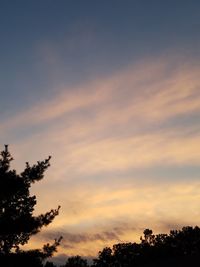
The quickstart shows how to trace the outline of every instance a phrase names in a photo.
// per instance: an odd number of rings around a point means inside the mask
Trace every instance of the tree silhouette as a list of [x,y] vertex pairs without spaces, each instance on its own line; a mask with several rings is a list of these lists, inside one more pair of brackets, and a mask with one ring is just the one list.
[[81,256],[77,255],[78,256],[73,256],[68,258],[64,266],[61,267],[88,267],[87,260],[82,258]]
[[93,267],[132,267],[136,266],[141,267],[178,267],[199,266],[200,258],[200,228],[187,226],[182,228],[182,230],[174,230],[170,231],[170,234],[162,234],[154,235],[152,230],[147,229],[143,231],[145,237],[141,237],[141,243],[121,243],[113,245],[113,249],[107,247],[98,253],[98,258],[93,260]]
[[56,265],[52,262],[47,261],[45,265],[43,266],[46,267],[56,267]]
[[93,266],[98,267],[109,267],[113,266],[114,262],[114,258],[113,256],[112,249],[110,247],[106,247],[101,251],[99,252],[98,257],[98,258],[93,260]]
[[[34,250],[24,252],[20,249],[20,245],[26,244],[32,235],[37,234],[43,226],[46,226],[52,222],[54,218],[58,215],[60,206],[56,209],[53,209],[45,213],[38,216],[33,216],[34,207],[36,204],[36,196],[30,196],[30,188],[33,183],[42,179],[45,171],[50,165],[49,161],[51,157],[43,161],[39,161],[31,167],[27,161],[24,171],[19,174],[16,173],[16,170],[10,170],[10,164],[13,159],[8,150],[8,145],[5,145],[5,149],[0,154],[1,158],[0,158],[0,266],[23,266],[23,264],[17,265],[17,261],[20,260],[29,259],[34,257],[39,259],[40,262],[47,257],[52,255],[59,243],[61,239],[55,240],[53,245],[45,244],[42,249]],[[1,264],[2,260],[5,264]],[[36,262],[34,266],[40,266],[36,264]],[[26,265],[31,266],[33,265]]]

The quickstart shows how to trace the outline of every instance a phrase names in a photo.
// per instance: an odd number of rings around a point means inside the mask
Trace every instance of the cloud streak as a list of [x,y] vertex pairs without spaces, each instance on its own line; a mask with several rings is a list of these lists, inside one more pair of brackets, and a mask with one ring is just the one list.
[[36,103],[34,107],[13,117],[8,123],[3,123],[2,128],[16,127],[18,125],[38,124],[61,118],[69,114],[73,117],[76,116],[77,111],[92,110],[95,114],[94,118],[98,124],[103,121],[104,125],[109,119],[116,123],[122,123],[134,118],[137,122],[137,118],[147,121],[162,120],[175,116],[200,110],[199,80],[198,76],[199,70],[197,66],[185,66],[180,69],[176,67],[169,71],[169,67],[173,64],[173,61],[163,59],[152,62],[144,62],[134,66],[134,65],[110,77],[103,78],[89,83],[72,87],[59,86],[59,94],[50,99]]
[[[67,86],[58,86],[60,93],[50,99],[42,100],[28,110],[9,118],[1,124],[1,140],[5,140],[17,131],[19,137],[12,139],[15,156],[19,169],[24,161],[35,161],[42,157],[52,153],[53,157],[49,178],[35,185],[32,192],[38,195],[38,207],[36,213],[52,207],[56,202],[62,206],[61,213],[49,230],[38,238],[32,240],[32,246],[48,239],[54,234],[64,232],[65,241],[60,253],[66,253],[65,249],[69,250],[67,254],[76,254],[77,250],[83,255],[93,255],[105,245],[110,245],[115,242],[132,240],[139,237],[142,233],[142,228],[149,227],[167,231],[170,225],[197,224],[200,217],[198,210],[199,202],[199,184],[196,177],[191,176],[184,180],[170,179],[171,173],[170,167],[199,166],[200,162],[200,139],[199,135],[200,125],[197,118],[200,112],[200,91],[199,66],[191,64],[175,65],[172,59],[161,58],[153,60],[145,60],[110,76],[95,80],[89,83],[80,84],[71,88]],[[164,166],[166,171],[157,178],[152,168],[159,168]],[[148,169],[145,177],[140,171]]]

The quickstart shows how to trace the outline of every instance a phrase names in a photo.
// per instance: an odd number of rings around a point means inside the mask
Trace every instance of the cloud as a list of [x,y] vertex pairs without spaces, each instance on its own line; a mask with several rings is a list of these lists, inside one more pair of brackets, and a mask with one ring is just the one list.
[[[67,250],[69,255],[74,254],[78,251],[83,255],[93,255],[104,246],[111,245],[119,240],[128,241],[138,239],[145,227],[153,228],[157,231],[167,231],[169,227],[191,224],[197,224],[200,217],[198,210],[199,204],[199,184],[198,179],[190,174],[184,179],[171,178],[172,167],[178,172],[181,167],[188,167],[199,166],[200,152],[199,122],[198,117],[200,112],[199,67],[192,64],[177,65],[172,59],[161,58],[154,60],[147,60],[129,67],[109,77],[103,77],[92,82],[77,85],[72,88],[68,86],[59,86],[59,93],[50,99],[42,100],[34,106],[20,114],[16,114],[1,124],[1,139],[6,140],[12,137],[11,151],[16,159],[15,165],[18,169],[23,167],[23,162],[28,161],[34,162],[53,153],[52,166],[47,174],[48,178],[33,187],[32,192],[38,196],[37,214],[60,204],[62,208],[60,214],[44,234],[32,240],[32,247],[37,246],[49,238],[56,238],[51,233],[64,233],[66,242],[64,242],[60,252]],[[164,174],[155,174],[154,169],[165,167]]]
[[[86,242],[97,241],[118,240],[119,240],[119,238],[115,231],[110,232],[104,231],[106,232],[90,234],[91,233],[79,233],[81,234],[76,233],[72,234],[74,233],[65,232],[59,233],[59,234],[63,236],[64,247],[66,248],[66,246],[70,246],[69,244],[85,243]],[[45,232],[43,236],[46,238],[51,239],[53,239],[58,233],[52,232]]]
[[[200,96],[198,88],[199,86],[198,67],[189,65],[190,66],[176,67],[169,69],[174,62],[165,58],[152,61],[148,60],[134,65],[124,70],[109,77],[98,79],[87,84],[80,84],[74,87],[59,85],[58,90],[59,93],[51,99],[42,100],[29,109],[18,114],[10,119],[9,122],[4,122],[1,128],[14,128],[20,125],[35,125],[43,123],[47,123],[52,120],[56,120],[70,114],[71,120],[77,116],[77,112],[86,110],[90,113],[94,112],[94,116],[95,122],[102,125],[102,123],[107,126],[108,123],[123,123],[133,119],[137,121],[142,119],[146,122],[151,121],[164,120],[171,117],[196,111],[199,111]],[[85,120],[90,115],[86,112]]]
[[[31,150],[33,160],[35,155],[35,144],[48,154],[52,151],[56,158],[60,160],[59,164],[65,164],[67,169],[62,171],[76,175],[97,173],[115,169],[120,171],[132,167],[144,167],[159,164],[199,164],[199,148],[200,144],[198,136],[193,131],[199,132],[199,126],[196,122],[188,128],[180,121],[189,121],[200,112],[199,71],[198,66],[187,65],[171,68],[174,60],[163,58],[158,60],[148,60],[130,67],[118,73],[100,80],[96,80],[90,83],[71,88],[63,86],[56,97],[42,101],[21,114],[17,114],[6,122],[1,123],[1,135],[7,136],[15,131],[24,138],[18,141],[15,151],[19,154],[17,147],[27,152]],[[61,152],[65,157],[60,157]],[[62,172],[59,177],[64,177]],[[40,144],[42,139],[42,147]]]

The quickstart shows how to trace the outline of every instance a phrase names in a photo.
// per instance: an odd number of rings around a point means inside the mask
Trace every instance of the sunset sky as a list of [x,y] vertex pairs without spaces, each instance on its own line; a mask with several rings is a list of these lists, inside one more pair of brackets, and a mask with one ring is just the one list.
[[200,225],[200,60],[200,1],[168,0],[27,0],[10,1],[2,0],[0,6],[0,135],[1,150],[6,143],[15,159],[12,166],[21,172],[27,160],[32,164],[51,155],[51,166],[46,173],[45,179],[33,185],[32,194],[36,194],[38,201],[35,215],[61,205],[60,214],[49,227],[33,238],[29,244],[31,248],[40,247],[46,242],[51,242],[62,234],[64,238],[58,252],[58,257],[69,255],[96,256],[99,250],[115,243],[130,241],[137,241],[145,228],[151,228],[156,233],[164,232],[187,225]]

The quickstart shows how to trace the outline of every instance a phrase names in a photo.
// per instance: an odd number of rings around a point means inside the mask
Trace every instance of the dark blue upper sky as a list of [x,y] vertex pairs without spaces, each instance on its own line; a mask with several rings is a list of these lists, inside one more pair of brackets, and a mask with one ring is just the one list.
[[[2,96],[10,99],[10,101],[1,101],[1,112],[5,109],[6,105],[10,108],[25,105],[47,96],[58,83],[80,83],[84,80],[91,79],[97,75],[108,74],[143,57],[149,57],[159,53],[167,54],[172,50],[176,52],[195,56],[199,56],[200,1],[152,1],[108,0],[94,1],[90,0],[84,1],[43,0],[25,1],[19,0],[17,1],[1,1],[0,6],[0,88]],[[48,60],[49,54],[54,58]]]

